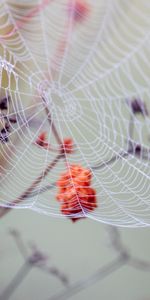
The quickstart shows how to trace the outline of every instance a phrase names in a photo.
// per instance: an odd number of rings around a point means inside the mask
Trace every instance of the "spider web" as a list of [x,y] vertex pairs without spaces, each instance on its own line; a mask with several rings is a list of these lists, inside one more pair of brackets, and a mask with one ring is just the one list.
[[[92,212],[84,210],[83,214],[92,219],[118,226],[148,226],[150,222],[150,184],[149,127],[150,121],[148,117],[134,116],[128,104],[128,100],[139,97],[149,106],[149,81],[150,73],[149,64],[150,5],[148,0],[123,1],[115,0],[87,1],[91,11],[82,21],[75,24],[74,14],[68,10],[69,5],[75,6],[76,1],[59,0],[29,1],[2,0],[0,6],[0,58],[1,98],[10,96],[8,117],[16,116],[17,124],[10,124],[9,143],[2,143],[0,147],[1,153],[0,157],[1,175],[0,182],[1,186],[0,199],[1,206],[8,207],[10,202],[20,195],[43,170],[55,155],[44,149],[40,149],[34,145],[35,139],[41,131],[48,131],[48,142],[55,148],[58,147],[51,128],[48,123],[42,100],[43,95],[50,110],[52,119],[62,140],[66,137],[71,137],[75,144],[75,153],[67,156],[68,163],[72,164],[76,163],[91,169],[93,176],[93,186],[97,194],[98,208]],[[15,208],[27,208],[53,216],[65,217],[59,212],[59,203],[55,200],[56,194],[55,183],[66,166],[62,160],[57,166],[40,184],[37,190],[24,201],[18,204]],[[142,150],[138,156],[135,149],[127,155],[128,141],[142,146]],[[130,127],[134,119],[134,132],[131,136]]]

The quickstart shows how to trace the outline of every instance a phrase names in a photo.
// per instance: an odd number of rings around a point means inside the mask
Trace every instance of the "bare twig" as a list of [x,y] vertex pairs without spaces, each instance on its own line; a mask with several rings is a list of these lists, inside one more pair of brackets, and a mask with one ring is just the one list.
[[44,187],[40,187],[40,188],[34,190],[30,195],[30,197],[34,197],[45,192],[50,190],[54,188],[55,186],[56,188],[56,183],[51,183],[53,184],[45,185]]
[[0,296],[0,300],[9,300],[12,295],[20,285],[31,270],[34,266],[35,267],[44,272],[55,277],[65,286],[67,286],[69,282],[67,276],[63,273],[59,271],[59,269],[53,266],[47,266],[47,263],[48,257],[40,251],[39,251],[35,245],[32,248],[32,253],[29,257],[27,249],[18,230],[13,229],[9,231],[12,236],[16,245],[17,245],[18,249],[22,256],[24,260],[23,264],[11,281]]
[[119,257],[110,263],[100,268],[93,274],[85,279],[79,281],[74,284],[70,285],[68,289],[60,293],[49,298],[49,300],[64,300],[68,299],[72,296],[78,293],[88,287],[92,285],[98,281],[102,280],[109,275],[119,269],[124,265],[126,264],[127,258],[124,256],[119,256]]
[[125,157],[128,157],[129,153],[126,151],[122,152],[121,152],[111,158],[111,159],[101,163],[97,165],[91,167],[92,170],[102,169],[104,167],[110,164],[111,164],[116,161]]
[[28,256],[28,253],[27,248],[21,237],[21,236],[18,230],[14,229],[12,229],[9,231],[18,249],[20,253],[23,257],[26,260]]
[[11,233],[17,246],[25,261],[24,265],[20,269],[11,282],[0,297],[0,300],[8,300],[12,294],[18,287],[30,271],[32,267],[35,267],[46,273],[56,277],[61,281],[63,285],[68,288],[59,293],[55,295],[50,297],[49,300],[65,300],[76,294],[99,281],[103,280],[105,278],[121,268],[126,265],[139,270],[140,271],[150,272],[150,262],[134,257],[123,243],[121,238],[121,234],[119,230],[115,227],[111,226],[105,226],[109,236],[109,241],[112,247],[117,255],[117,257],[110,262],[105,265],[100,267],[91,275],[87,277],[70,285],[68,279],[64,273],[63,275],[56,267],[49,267],[46,262],[48,257],[36,248],[36,246],[32,246],[33,250],[31,256],[26,256],[27,250],[24,256],[24,251],[25,245],[22,240],[20,233],[16,230],[12,230]]
[[0,300],[6,300],[10,299],[10,298],[14,292],[19,286],[22,282],[26,276],[27,276],[31,269],[31,265],[26,261],[21,267],[15,276],[3,292],[0,296]]
[[2,207],[0,210],[0,218],[4,216],[6,214],[15,206],[19,203],[26,199],[34,190],[38,185],[48,174],[54,167],[61,158],[63,158],[64,155],[62,154],[58,154],[54,160],[47,166],[44,172],[42,172],[42,174],[38,176],[28,189],[18,198],[10,203],[9,203],[8,207]]
[[106,226],[106,229],[109,235],[109,240],[112,247],[115,251],[117,255],[117,258],[113,260],[113,261],[98,269],[97,269],[95,273],[90,276],[71,285],[70,285],[68,289],[57,294],[49,298],[49,300],[65,300],[85,289],[91,285],[95,284],[97,281],[101,281],[102,280],[113,273],[121,268],[126,265],[130,266],[139,270],[140,271],[150,271],[150,262],[147,262],[137,258],[134,258],[130,253],[130,252],[125,246],[122,241],[120,232],[116,227],[110,226]]
[[47,115],[47,119],[52,129],[54,135],[57,141],[60,146],[63,144],[60,137],[59,136],[59,135],[56,128],[54,124],[54,122],[52,122],[51,114],[47,106],[45,99],[42,97],[43,103],[44,103],[45,111]]

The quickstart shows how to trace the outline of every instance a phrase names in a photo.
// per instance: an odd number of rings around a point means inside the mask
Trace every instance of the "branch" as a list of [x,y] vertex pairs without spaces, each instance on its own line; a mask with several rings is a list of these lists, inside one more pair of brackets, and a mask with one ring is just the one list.
[[137,269],[141,271],[150,271],[150,263],[131,256],[129,251],[125,246],[122,241],[120,232],[119,231],[116,227],[108,225],[106,229],[109,235],[109,240],[112,247],[115,251],[118,254],[116,259],[102,267],[98,269],[95,273],[90,276],[71,285],[70,285],[68,289],[57,294],[49,298],[48,300],[64,300],[68,299],[83,290],[99,281],[103,280],[105,278],[121,268],[122,267],[126,265],[130,266]]
[[38,185],[48,174],[54,167],[60,159],[64,157],[65,156],[61,153],[62,154],[58,154],[54,160],[47,166],[44,172],[42,172],[42,174],[38,176],[28,189],[24,192],[23,193],[19,198],[8,204],[10,206],[8,207],[2,207],[0,211],[0,218],[4,216],[6,214],[17,204],[21,202],[30,196],[31,194]]
[[27,275],[31,269],[31,265],[26,261],[21,267],[15,276],[10,283],[6,288],[2,294],[0,296],[0,300],[8,300],[12,295],[12,294],[20,284]]
[[120,256],[112,262],[99,269],[92,275],[88,277],[87,278],[77,282],[74,284],[70,285],[70,287],[66,290],[60,293],[49,298],[49,300],[65,300],[78,293],[82,290],[83,290],[87,287],[91,286],[92,285],[96,282],[102,280],[108,276],[112,273],[119,269],[124,265],[126,264],[127,258],[126,256],[122,256],[122,255]]
[[51,114],[46,104],[46,102],[44,98],[42,97],[43,102],[45,107],[45,111],[47,115],[47,118],[49,123],[52,128],[53,133],[58,143],[58,144],[62,145],[63,144],[60,137],[59,136],[59,135],[55,126],[53,122],[52,121]]
[[19,286],[34,266],[35,267],[36,267],[42,271],[50,275],[54,276],[65,286],[67,286],[69,281],[68,280],[67,276],[63,273],[60,272],[58,268],[54,267],[49,267],[45,264],[47,260],[48,257],[46,256],[40,251],[35,247],[34,247],[31,255],[29,257],[27,254],[27,249],[25,244],[24,243],[20,234],[17,230],[14,229],[10,231],[10,232],[19,251],[23,257],[24,261],[24,263],[21,267],[8,285],[0,296],[0,300],[8,300]]
[[104,162],[98,165],[94,166],[91,167],[92,171],[93,170],[101,169],[107,165],[108,165],[114,162],[119,159],[124,158],[122,157],[126,157],[130,154],[126,151],[122,152],[121,152],[111,158],[111,159]]

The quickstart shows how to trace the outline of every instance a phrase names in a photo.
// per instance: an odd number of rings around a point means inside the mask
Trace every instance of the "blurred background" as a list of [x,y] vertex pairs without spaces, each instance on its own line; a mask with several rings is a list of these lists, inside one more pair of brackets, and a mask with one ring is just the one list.
[[[42,170],[52,156],[34,147],[32,143],[36,137],[37,129],[45,130],[48,125],[41,126],[40,120],[43,119],[43,111],[39,109],[39,114],[37,118],[32,117],[29,125],[29,108],[34,108],[30,111],[34,116],[35,110],[35,103],[40,106],[39,88],[45,89],[45,73],[49,70],[47,79],[52,76],[53,82],[59,81],[60,86],[69,82],[70,93],[63,107],[56,95],[55,84],[46,89],[49,98],[49,89],[52,88],[55,107],[53,117],[59,133],[73,138],[79,150],[72,156],[68,158],[69,162],[82,162],[85,166],[90,166],[106,159],[123,150],[128,133],[130,110],[125,100],[138,95],[150,108],[149,95],[149,40],[150,6],[148,0],[119,1],[88,1],[89,7],[93,7],[90,22],[85,17],[85,23],[83,27],[78,23],[73,34],[70,30],[69,48],[64,65],[61,58],[65,56],[66,21],[65,17],[67,0],[58,1],[44,10],[43,15],[46,21],[44,31],[47,38],[48,56],[51,63],[47,71],[48,62],[43,54],[44,37],[41,17],[38,13],[42,6],[36,11],[34,7],[48,2],[8,0],[0,2],[1,68],[1,98],[10,95],[13,100],[14,107],[10,106],[10,114],[18,113],[19,117],[17,126],[13,128],[10,138],[10,144],[1,144],[0,149],[0,201],[3,206],[23,192]],[[82,300],[98,299],[129,300],[150,300],[150,233],[149,228],[128,228],[114,227],[103,223],[115,223],[119,225],[129,224],[131,214],[134,221],[149,222],[149,163],[138,159],[133,155],[130,159],[117,162],[113,165],[111,176],[109,168],[101,172],[94,173],[94,184],[100,205],[98,212],[92,217],[98,220],[84,219],[72,224],[71,220],[52,217],[53,212],[59,214],[59,204],[55,202],[56,190],[49,191],[34,198],[30,198],[20,205],[31,208],[15,209],[5,215],[0,221],[0,300],[24,300],[28,299],[47,300],[61,300],[65,299]],[[149,147],[149,118],[140,117],[136,119],[133,140],[138,142],[145,147]],[[46,180],[43,186],[57,180],[65,165],[61,164]],[[25,15],[30,18],[30,9],[34,13],[33,22],[20,22]],[[121,215],[118,208],[121,202],[130,214]],[[84,61],[92,44],[93,54],[86,65]],[[56,60],[53,61],[55,47],[60,38],[61,46],[56,54]],[[81,75],[72,82],[68,81],[74,76],[75,70]],[[92,82],[93,78],[100,78],[88,90],[88,83]],[[50,133],[48,138],[52,145],[56,146],[54,138]],[[112,196],[116,201],[113,208],[108,204]],[[122,178],[122,183],[117,185],[113,178]],[[14,30],[16,23],[24,40],[20,38],[19,32]],[[76,21],[82,21],[81,15],[76,16]],[[79,69],[83,63],[86,67],[83,71]],[[130,185],[130,193],[123,187]],[[100,34],[95,42],[96,33],[100,30]],[[145,202],[136,200],[139,195]],[[100,185],[105,188],[108,193],[104,193]],[[81,87],[80,92],[76,91],[77,86]],[[24,124],[20,130],[20,121]],[[51,75],[51,68],[56,71]],[[38,67],[34,61],[38,61]],[[76,125],[80,130],[76,131]]]
[[[145,265],[139,263],[136,268],[126,262],[118,266],[115,260],[119,257],[119,253],[112,244],[113,232],[101,223],[88,220],[80,220],[74,224],[68,220],[67,221],[52,218],[27,210],[14,210],[1,220],[0,233],[0,263],[1,267],[0,278],[0,291],[9,290],[10,299],[14,300],[39,299],[37,300],[50,299],[54,295],[59,295],[59,299],[89,300],[93,298],[94,300],[103,299],[129,299],[146,300],[150,299],[150,234],[149,229],[142,228],[136,229],[118,229],[123,245],[131,256],[136,259],[145,261]],[[48,258],[46,262],[46,266],[51,268],[51,275],[35,266],[30,269],[15,288],[7,289],[10,283],[23,266],[25,261],[16,244],[14,237],[9,231],[13,229],[17,230],[20,234],[29,256],[35,251],[33,245]],[[62,292],[66,291],[77,283],[85,279],[85,283],[81,284],[81,290],[72,289],[71,294],[62,296]],[[61,277],[65,275],[68,284],[58,277],[58,273],[54,271],[55,267],[60,272]],[[95,279],[96,272],[101,272]],[[4,294],[0,300],[5,299]],[[112,270],[111,264],[115,264]],[[103,268],[107,270],[108,266],[108,274]],[[90,280],[86,281],[89,276]],[[21,275],[19,272],[19,279]]]

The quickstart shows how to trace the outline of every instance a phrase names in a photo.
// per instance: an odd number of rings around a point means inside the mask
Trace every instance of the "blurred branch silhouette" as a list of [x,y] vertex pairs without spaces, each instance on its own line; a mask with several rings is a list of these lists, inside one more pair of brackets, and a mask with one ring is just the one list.
[[[67,287],[69,283],[68,277],[63,273],[55,266],[49,266],[48,262],[49,258],[48,256],[38,249],[34,243],[33,242],[30,248],[32,248],[31,249],[24,243],[21,235],[19,231],[15,229],[11,229],[10,233],[23,259],[23,263],[21,267],[7,286],[0,296],[0,300],[8,300],[26,277],[33,268],[37,268],[41,271],[49,275],[56,277],[63,285]],[[29,249],[31,252],[32,253],[29,253]]]
[[69,299],[69,298],[92,285],[93,285],[97,282],[101,281],[115,272],[121,268],[125,267],[123,266],[128,266],[136,269],[139,271],[150,272],[150,262],[145,261],[131,255],[130,252],[122,242],[120,230],[116,227],[111,226],[107,226],[105,227],[107,234],[108,232],[108,240],[110,243],[111,249],[115,251],[116,254],[116,258],[107,264],[104,265],[100,267],[91,275],[70,285],[67,289],[47,299],[50,300],[64,300]]
[[108,235],[108,241],[110,250],[113,250],[116,255],[115,259],[108,263],[99,267],[94,273],[89,276],[82,279],[74,283],[70,283],[68,276],[61,272],[57,267],[48,265],[48,256],[38,249],[33,242],[30,248],[24,243],[21,235],[18,230],[13,229],[9,231],[23,259],[23,263],[21,267],[17,273],[8,285],[0,296],[0,300],[8,300],[15,291],[33,268],[38,268],[39,270],[57,278],[64,286],[65,290],[46,299],[49,300],[63,300],[68,299],[74,295],[91,286],[109,276],[118,270],[126,266],[130,267],[142,272],[150,272],[150,262],[147,261],[134,256],[124,244],[121,237],[121,233],[119,229],[115,227],[109,226],[105,226],[105,229]]

